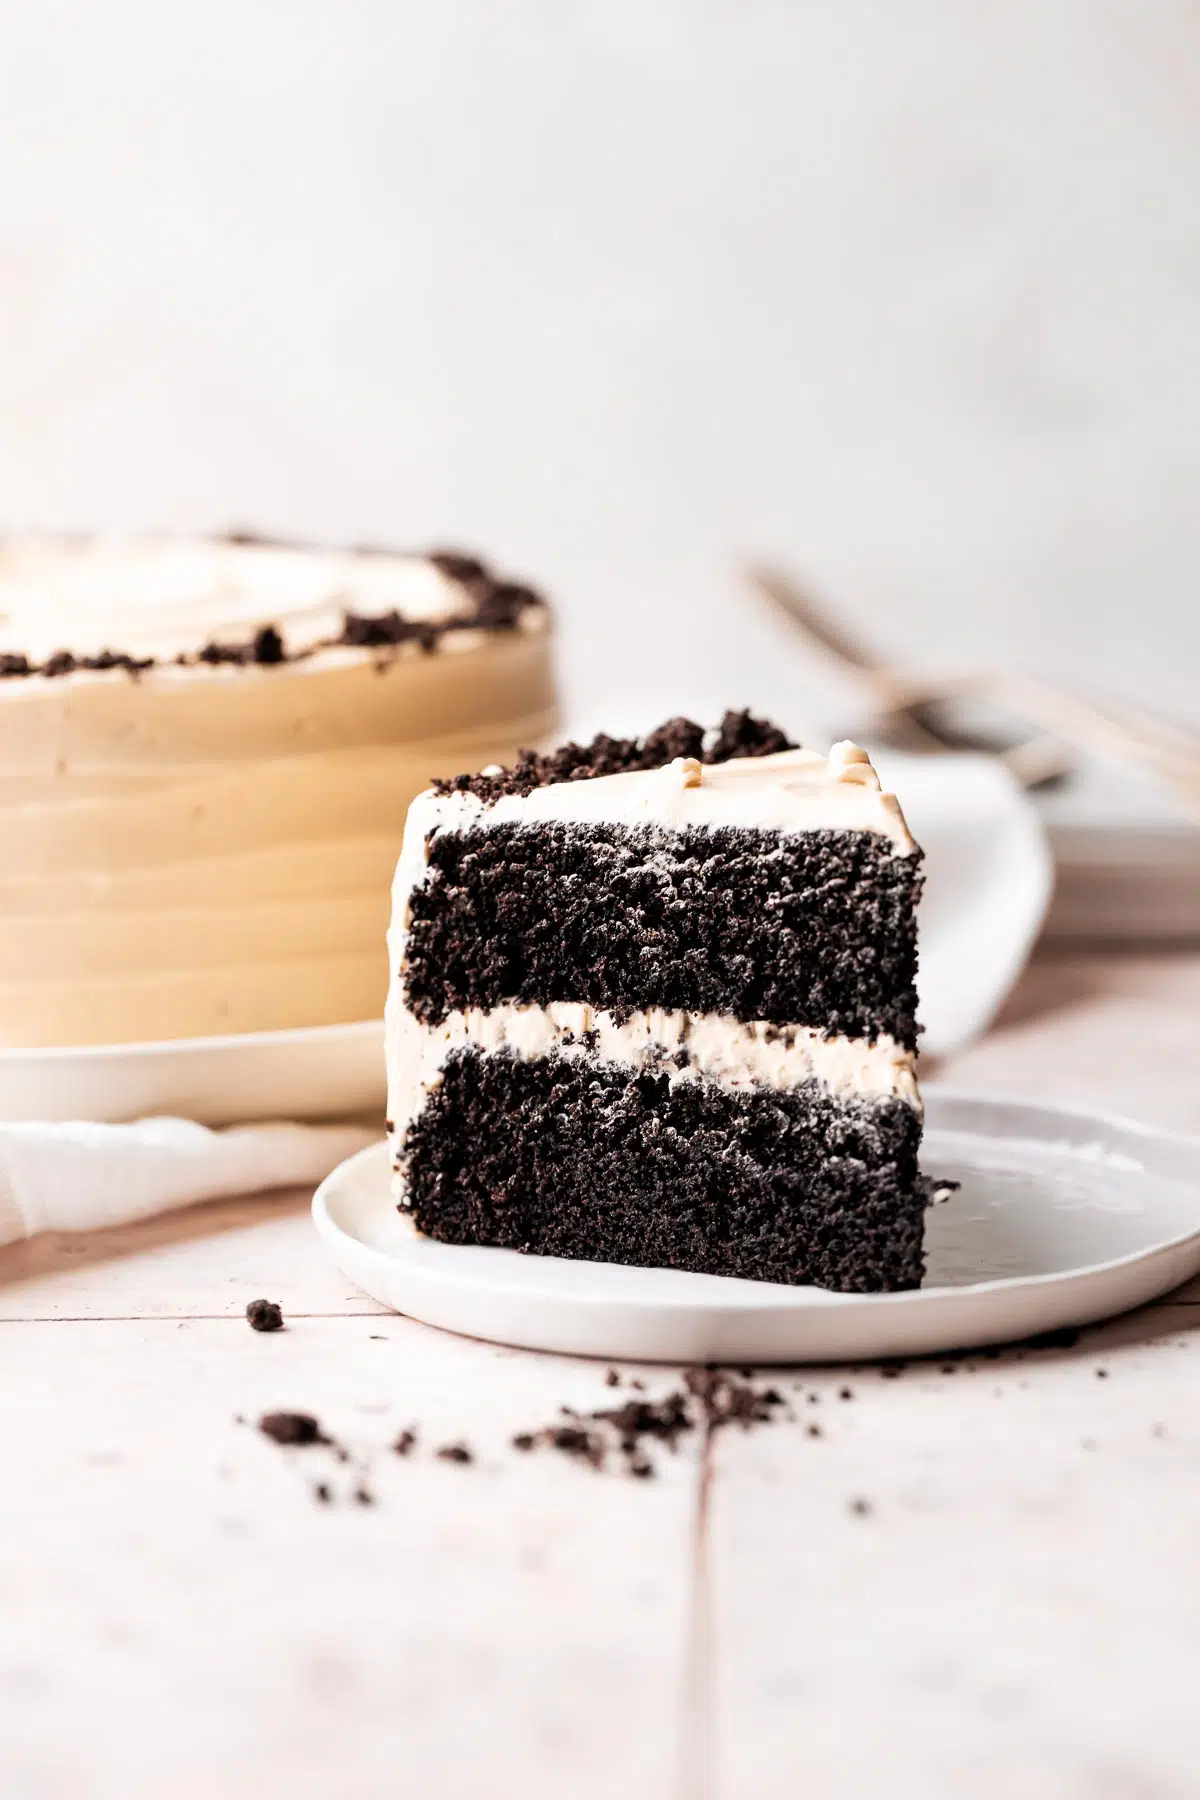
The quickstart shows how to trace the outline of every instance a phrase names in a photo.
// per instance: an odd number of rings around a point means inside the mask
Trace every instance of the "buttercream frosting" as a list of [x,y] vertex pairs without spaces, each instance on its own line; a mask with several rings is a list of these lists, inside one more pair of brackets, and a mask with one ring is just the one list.
[[381,654],[341,643],[276,666],[184,666],[165,659],[271,624],[299,650],[338,636],[345,610],[436,620],[470,608],[465,587],[427,559],[169,541],[91,540],[77,544],[28,543],[0,549],[0,643],[37,658],[66,648],[81,656],[108,648],[161,660],[136,679],[120,669],[0,681],[0,1045],[25,1047],[152,1040],[377,1018],[385,997],[388,890],[407,801],[434,776],[510,757],[554,728],[549,614],[532,605],[514,628],[458,630]]
[[897,1098],[919,1108],[914,1054],[884,1034],[873,1040],[827,1035],[808,1027],[779,1027],[763,1022],[745,1023],[720,1014],[696,1014],[660,1008],[641,1009],[619,1019],[610,1011],[574,1003],[555,1003],[545,1006],[506,1005],[458,1010],[434,1026],[425,1026],[408,1012],[396,1012],[388,1035],[392,1078],[391,1124],[397,1144],[443,1075],[446,1062],[457,1050],[471,1049],[490,1054],[506,1052],[525,1059],[557,1054],[572,1057],[591,1056],[632,1069],[655,1068],[673,1082],[710,1081],[731,1090],[788,1090],[814,1080],[841,1098]]

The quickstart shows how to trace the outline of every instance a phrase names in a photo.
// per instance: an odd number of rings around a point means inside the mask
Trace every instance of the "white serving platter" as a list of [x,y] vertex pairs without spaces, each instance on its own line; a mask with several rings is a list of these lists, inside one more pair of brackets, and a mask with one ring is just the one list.
[[933,1089],[927,1096],[926,1172],[961,1181],[961,1190],[929,1215],[926,1282],[918,1292],[863,1297],[702,1275],[525,1256],[512,1251],[442,1245],[419,1236],[393,1203],[387,1145],[372,1146],[334,1172],[314,1197],[318,1233],[342,1272],[372,1297],[423,1322],[472,1336],[531,1349],[625,1360],[796,1362],[840,1361],[928,1353],[1014,1340],[1115,1315],[1163,1294],[1200,1271],[1200,1140],[1146,1129],[1126,1121],[1039,1105],[978,1099]]
[[152,1116],[179,1116],[217,1127],[284,1118],[301,1121],[383,1116],[385,1087],[382,1021],[129,1045],[0,1051],[0,1122],[86,1120],[121,1122]]

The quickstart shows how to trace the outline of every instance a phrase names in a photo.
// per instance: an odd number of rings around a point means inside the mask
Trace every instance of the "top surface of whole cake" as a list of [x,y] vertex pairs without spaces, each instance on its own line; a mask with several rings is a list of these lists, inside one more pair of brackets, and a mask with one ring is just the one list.
[[400,1199],[422,1230],[454,1242],[504,1245],[547,1253],[860,1288],[912,1286],[919,1278],[924,1195],[916,1165],[921,1113],[915,1076],[916,920],[920,858],[894,797],[884,793],[865,753],[849,743],[818,756],[746,714],[729,714],[716,734],[676,719],[642,742],[606,738],[440,784],[413,802],[394,889],[388,1024],[390,1128]]
[[378,1018],[384,994],[387,899],[405,806],[431,775],[507,755],[554,727],[550,611],[537,596],[466,556],[310,549],[261,541],[97,538],[0,542],[0,1044],[18,1047],[142,1041]]
[[455,648],[471,631],[539,630],[545,623],[544,602],[527,586],[499,579],[475,558],[452,552],[411,555],[386,551],[311,547],[238,537],[217,540],[113,537],[11,539],[0,543],[0,680],[61,679],[121,671],[177,678],[180,672],[284,665],[366,650]]

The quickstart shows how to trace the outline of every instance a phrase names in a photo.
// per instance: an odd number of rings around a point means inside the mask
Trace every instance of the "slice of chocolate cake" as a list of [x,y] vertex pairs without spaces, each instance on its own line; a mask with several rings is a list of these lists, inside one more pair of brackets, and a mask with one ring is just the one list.
[[730,714],[715,735],[677,719],[641,742],[605,738],[434,787],[412,804],[394,891],[388,1031],[391,1142],[398,1200],[421,1232],[446,1242],[870,1292],[920,1284],[925,1194],[917,1166],[922,1117],[915,1073],[916,925],[920,854],[863,750],[844,742],[824,756],[791,747],[780,732],[744,714]]

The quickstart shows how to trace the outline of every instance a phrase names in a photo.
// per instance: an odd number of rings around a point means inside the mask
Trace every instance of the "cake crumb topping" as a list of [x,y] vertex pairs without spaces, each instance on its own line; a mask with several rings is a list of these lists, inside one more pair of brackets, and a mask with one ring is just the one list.
[[[412,644],[421,652],[433,652],[445,636],[466,631],[513,631],[535,622],[547,603],[526,585],[499,579],[479,558],[443,549],[429,554],[424,560],[464,591],[465,604],[461,612],[431,619],[406,616],[402,611],[365,612],[343,608],[340,630],[315,643],[291,644],[280,624],[267,618],[247,637],[232,641],[212,640],[174,655],[136,655],[109,647],[87,653],[61,648],[40,659],[24,651],[0,649],[0,680],[59,679],[78,674],[122,672],[134,680],[161,666],[189,668],[276,668],[306,661],[318,653],[339,649],[361,649],[395,653]],[[214,541],[240,547],[299,551],[322,548],[278,540],[239,530]],[[403,554],[366,546],[353,546],[347,554],[364,558]]]
[[711,733],[692,720],[680,715],[665,722],[644,738],[617,738],[601,732],[586,746],[571,741],[545,754],[523,749],[512,766],[432,782],[438,794],[469,793],[488,804],[508,795],[526,796],[538,787],[637,771],[653,771],[679,762],[696,776],[686,775],[684,786],[699,786],[703,767],[746,757],[761,757],[799,748],[778,726],[745,710],[727,711],[719,727]]

